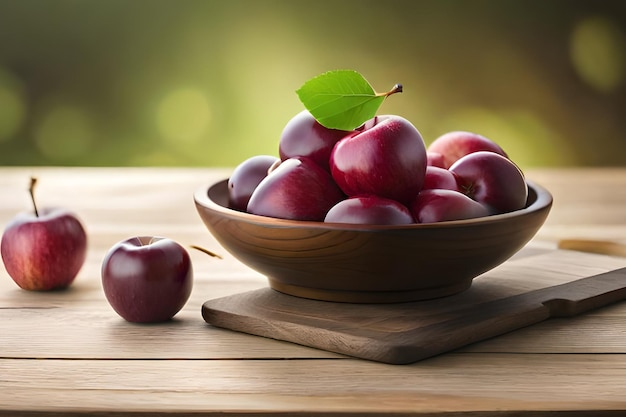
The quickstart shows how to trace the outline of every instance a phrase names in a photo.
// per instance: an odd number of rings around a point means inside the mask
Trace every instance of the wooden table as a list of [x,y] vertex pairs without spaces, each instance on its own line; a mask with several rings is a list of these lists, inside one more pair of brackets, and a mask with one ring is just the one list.
[[[578,317],[551,320],[410,365],[387,365],[208,326],[199,313],[206,300],[267,286],[264,277],[239,263],[221,248],[203,226],[193,206],[192,193],[198,187],[227,176],[231,169],[23,168],[0,168],[0,226],[4,226],[18,211],[31,208],[27,191],[29,175],[39,176],[38,199],[40,205],[64,205],[80,214],[90,237],[87,262],[69,291],[45,293],[21,291],[0,267],[0,416],[96,415],[323,415],[514,416],[539,415],[553,411],[560,415],[615,415],[626,410],[626,301]],[[195,285],[189,302],[173,321],[156,325],[138,325],[125,322],[107,305],[100,283],[100,265],[107,250],[119,240],[140,234],[168,236],[186,245],[196,244],[223,254],[223,261],[190,250],[195,271]],[[551,190],[556,200],[549,219],[530,245],[552,248],[562,238],[593,238],[626,242],[626,169],[534,169],[526,175]]]

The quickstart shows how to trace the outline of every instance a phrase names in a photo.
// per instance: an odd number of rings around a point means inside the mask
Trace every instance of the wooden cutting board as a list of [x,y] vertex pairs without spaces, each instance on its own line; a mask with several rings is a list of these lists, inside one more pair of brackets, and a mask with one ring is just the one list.
[[555,317],[573,316],[595,308],[626,299],[626,258],[615,257],[564,250],[550,250],[537,253],[528,251],[476,279],[470,289],[458,295],[426,301],[392,304],[350,304],[310,300],[291,296],[266,288],[207,301],[202,306],[203,319],[211,325],[251,334],[295,343],[364,359],[393,364],[411,363]]

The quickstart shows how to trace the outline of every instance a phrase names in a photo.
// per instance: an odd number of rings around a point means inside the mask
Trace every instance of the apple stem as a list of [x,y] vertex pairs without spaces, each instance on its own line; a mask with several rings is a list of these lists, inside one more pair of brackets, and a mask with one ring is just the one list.
[[30,181],[29,192],[33,205],[36,218],[37,217],[39,217],[39,214],[35,200],[34,193],[34,189],[37,183],[37,178],[35,177],[31,177]]
[[219,259],[223,259],[221,256],[209,250],[199,246],[195,245],[190,245],[191,248],[198,250],[212,257],[215,257]]
[[380,96],[384,96],[385,98],[393,94],[403,92],[403,88],[402,84],[398,84],[400,83],[396,84],[395,84],[391,90],[387,92],[383,93],[378,93],[375,95]]

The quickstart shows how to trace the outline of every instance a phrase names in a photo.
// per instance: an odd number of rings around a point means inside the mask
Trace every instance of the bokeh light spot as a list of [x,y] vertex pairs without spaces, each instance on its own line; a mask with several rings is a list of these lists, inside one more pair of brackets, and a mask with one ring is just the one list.
[[24,121],[26,116],[26,101],[22,89],[18,80],[0,67],[0,143],[14,138]]
[[35,133],[35,139],[38,150],[45,156],[54,161],[68,161],[78,158],[88,152],[92,143],[95,138],[95,132],[93,128],[93,124],[88,114],[82,110],[73,106],[63,105],[58,105],[49,109],[43,116],[37,126]]
[[160,132],[166,140],[175,143],[180,141],[189,143],[194,142],[201,138],[205,133],[210,120],[211,114],[209,104],[205,95],[200,91],[192,89],[180,89],[172,92],[165,97],[159,105],[157,117],[157,125]]
[[572,63],[579,76],[591,86],[601,91],[611,91],[623,82],[626,69],[626,56],[625,39],[618,26],[608,19],[599,17],[593,17],[585,20],[578,24],[572,33],[571,38],[570,50]]

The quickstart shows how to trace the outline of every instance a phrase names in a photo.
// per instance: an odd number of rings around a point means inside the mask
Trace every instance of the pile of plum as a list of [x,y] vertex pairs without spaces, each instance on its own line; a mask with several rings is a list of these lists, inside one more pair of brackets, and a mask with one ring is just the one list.
[[397,224],[427,223],[474,218],[518,210],[526,206],[528,188],[523,173],[497,143],[476,133],[460,131],[449,132],[437,138],[427,148],[419,131],[409,120],[397,115],[375,116],[353,131],[329,129],[319,124],[308,111],[304,110],[292,118],[285,126],[280,136],[278,156],[258,155],[246,159],[235,168],[228,182],[229,208],[258,215],[295,220],[366,224]]

